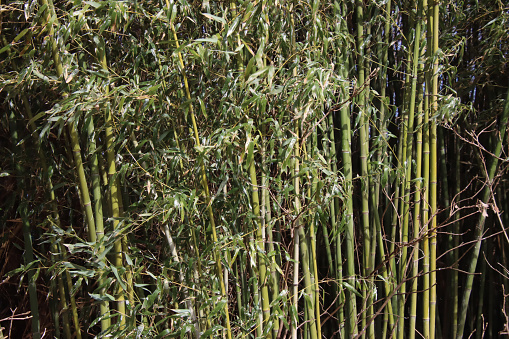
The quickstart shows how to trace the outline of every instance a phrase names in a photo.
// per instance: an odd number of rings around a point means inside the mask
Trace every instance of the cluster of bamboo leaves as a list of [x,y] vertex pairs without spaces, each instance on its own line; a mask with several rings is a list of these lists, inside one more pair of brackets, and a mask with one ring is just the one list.
[[[2,225],[0,258],[13,262],[1,271],[0,292],[24,294],[23,308],[30,312],[31,334],[36,339],[46,332],[58,338],[104,337],[277,338],[431,338],[496,337],[508,329],[504,292],[509,291],[507,263],[507,149],[506,130],[509,113],[509,6],[505,0],[482,5],[476,1],[447,2],[372,0],[322,2],[278,1],[100,1],[1,1],[0,30],[1,184],[6,193],[1,195]],[[11,322],[0,322],[0,338],[15,330]],[[1,297],[13,310],[20,298]],[[2,311],[1,319],[15,316]]]

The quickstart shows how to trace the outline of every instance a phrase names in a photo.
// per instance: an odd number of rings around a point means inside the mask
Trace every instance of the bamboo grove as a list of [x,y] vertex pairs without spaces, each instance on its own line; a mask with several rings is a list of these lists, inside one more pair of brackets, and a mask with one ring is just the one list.
[[508,193],[509,43],[509,5],[507,1],[356,0],[316,1],[162,1],[0,0],[0,214],[1,222],[0,337],[231,338],[494,338],[509,333],[508,307],[509,279]]

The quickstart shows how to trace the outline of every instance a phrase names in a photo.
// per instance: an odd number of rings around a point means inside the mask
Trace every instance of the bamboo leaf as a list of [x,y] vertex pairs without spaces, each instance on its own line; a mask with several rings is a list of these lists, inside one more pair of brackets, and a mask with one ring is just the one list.
[[127,287],[124,282],[121,278],[117,269],[115,266],[111,266],[111,269],[116,278],[117,281],[120,285],[124,291],[127,291]]
[[226,25],[226,20],[223,18],[207,13],[203,13],[201,14],[209,19],[222,23],[224,25]]

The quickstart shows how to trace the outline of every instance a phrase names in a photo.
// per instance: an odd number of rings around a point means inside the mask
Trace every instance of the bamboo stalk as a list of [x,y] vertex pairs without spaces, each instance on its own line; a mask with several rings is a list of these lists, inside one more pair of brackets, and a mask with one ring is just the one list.
[[[350,118],[348,115],[348,108],[342,108],[341,113],[342,143],[342,152],[345,182],[345,193],[347,198],[345,218],[346,227],[345,232],[347,276],[346,281],[351,287],[355,288],[356,284],[355,271],[355,244],[353,216],[352,185],[352,166],[351,153]],[[354,336],[358,334],[357,325],[357,316],[356,295],[349,290],[347,299],[348,311],[348,317],[349,335]],[[337,239],[337,245],[341,244],[340,239]],[[339,247],[336,252],[340,252]]]
[[[256,234],[256,245],[257,249],[264,253],[264,242],[262,236],[262,225],[260,221],[261,216],[260,211],[260,202],[258,192],[258,187],[255,167],[254,162],[254,154],[251,154],[251,158],[247,160],[249,164],[249,169],[252,188],[252,200],[253,212],[255,216]],[[264,327],[269,323],[270,315],[270,305],[267,282],[267,272],[265,258],[258,254],[258,270],[260,281],[262,294],[261,299]],[[272,333],[269,331],[266,337],[271,338]]]
[[[343,279],[341,253],[341,240],[339,231],[336,239],[337,269],[337,277],[341,285],[345,282],[353,288],[356,288],[355,257],[355,243],[352,194],[353,194],[353,175],[351,149],[350,106],[346,105],[342,105],[340,112],[341,142],[343,169],[343,173],[345,180],[345,185],[346,207],[344,215],[345,229],[345,245],[346,249],[345,254],[346,258],[346,277]],[[357,321],[358,317],[357,312],[356,295],[351,291],[347,291],[346,298],[347,312],[345,316],[347,320],[347,336],[354,336],[358,334]],[[342,69],[344,78],[348,78],[349,60],[348,55],[342,53],[341,60],[344,65]],[[345,34],[349,34],[346,21],[341,19],[341,32]],[[345,2],[341,2],[341,15],[344,19],[348,14]],[[347,91],[344,89],[342,94],[345,99],[348,96]]]
[[[412,53],[409,58],[412,62],[411,84],[407,131],[407,135],[406,140],[407,144],[406,149],[406,157],[405,161],[406,171],[404,180],[405,184],[403,210],[402,240],[403,245],[401,258],[400,261],[401,265],[400,272],[400,292],[403,297],[399,299],[399,315],[400,317],[398,329],[398,337],[402,339],[404,335],[404,306],[406,290],[406,273],[408,269],[407,261],[408,237],[408,233],[410,213],[411,181],[412,173],[412,154],[414,126],[415,111],[417,92],[417,86],[418,68],[420,56],[420,46],[422,7],[419,2],[415,30],[414,47]],[[416,187],[416,195],[413,199],[418,201],[419,187]],[[410,331],[410,336],[415,335],[415,329]],[[418,157],[416,161],[420,162],[421,156],[417,153]],[[418,223],[414,221],[417,225],[416,230],[420,229]],[[416,305],[410,307],[416,310]],[[415,253],[418,250],[414,249]],[[417,170],[420,172],[420,168]]]
[[[312,208],[308,213],[309,234],[307,236],[303,226],[298,230],[302,233],[299,236],[301,243],[301,251],[302,265],[304,276],[305,292],[309,300],[305,299],[308,317],[306,318],[309,323],[308,325],[311,338],[318,338],[319,333],[322,333],[318,331],[320,314],[319,301],[319,290],[317,278],[316,249],[314,223],[314,212]],[[316,178],[317,174],[307,171],[307,180],[308,178],[307,193],[308,203],[313,204],[312,200],[317,187]],[[312,132],[312,137],[309,144],[316,145],[317,140],[316,130]],[[306,143],[303,144],[304,159],[309,161],[309,156],[307,150]],[[314,145],[309,148],[314,149]],[[310,176],[314,177],[311,180]]]
[[[415,183],[414,204],[414,210],[413,215],[414,219],[413,240],[415,243],[413,250],[412,282],[411,289],[410,324],[409,322],[409,338],[414,338],[416,331],[418,292],[419,269],[420,253],[420,241],[422,225],[421,201],[422,187],[422,181],[418,179]],[[415,174],[416,178],[421,178],[422,174],[422,161],[423,155],[422,151],[423,139],[423,92],[419,90],[419,102],[417,128],[418,126],[416,141],[416,167]]]
[[[211,204],[211,199],[206,172],[203,162],[200,164],[201,170],[201,181],[207,201],[206,201],[208,213],[212,231],[212,239],[213,243],[217,243],[218,241],[214,216]],[[221,265],[220,255],[218,249],[214,248],[214,259],[216,263],[218,276],[220,283],[222,296],[226,301],[227,297]],[[178,55],[181,68],[181,73],[183,78],[187,100],[191,100],[190,92],[186,74],[185,75],[183,59],[181,54],[179,51]],[[200,147],[200,141],[193,106],[190,104],[190,113],[192,121],[195,142],[196,146]],[[232,339],[232,336],[229,315],[228,303],[225,303],[225,316],[228,339]],[[170,26],[177,50],[179,46],[177,35],[172,22]],[[168,11],[170,9],[170,5],[168,0],[166,2]]]
[[[20,161],[17,161],[14,165],[18,179],[18,188],[21,198],[18,209],[18,212],[21,217],[25,252],[23,257],[26,266],[31,265],[34,261],[33,247],[30,222],[28,218],[27,193],[25,190],[27,190],[23,168]],[[31,318],[31,331],[34,339],[41,339],[40,326],[38,303],[36,281],[36,276],[34,271],[38,268],[36,266],[31,268],[26,272],[28,280],[28,289]],[[17,144],[20,140],[16,121],[16,117],[13,109],[11,109],[8,116],[13,147],[12,152],[19,157],[21,153],[20,145]]]
[[[300,217],[294,221],[294,225],[292,230],[293,234],[294,250],[293,257],[294,261],[293,274],[293,301],[292,305],[295,318],[291,320],[291,327],[292,339],[297,339],[298,317],[298,306],[299,280],[300,248],[302,242],[300,238],[301,234],[300,229],[302,226]],[[300,155],[299,142],[295,143],[293,166],[294,187],[295,193],[294,203],[295,213],[299,216],[301,208],[300,193],[300,179],[298,174],[300,170],[300,165],[299,161]],[[297,120],[295,123],[295,129],[297,141],[299,137],[299,124]]]
[[486,209],[492,193],[493,183],[498,166],[498,157],[500,156],[502,149],[502,143],[505,139],[506,130],[509,116],[509,89],[505,101],[504,109],[500,118],[498,135],[493,154],[495,155],[487,169],[485,185],[482,195],[481,202],[482,210],[479,216],[475,233],[476,242],[474,247],[468,269],[469,274],[467,275],[463,297],[461,303],[457,335],[458,339],[463,337],[464,330],[469,301],[472,290],[474,275],[476,268],[481,247],[487,213]]
[[[36,127],[33,121],[33,114],[27,98],[25,94],[21,94],[21,97],[29,122],[30,131],[34,138],[34,142],[40,159],[47,192],[50,200],[50,205],[52,220],[60,229],[60,220],[56,198],[46,158],[39,138],[35,135]],[[67,309],[67,298],[65,294],[65,289],[61,275],[57,275],[57,284],[60,297],[62,314],[64,318],[63,321],[64,331],[68,334],[66,334],[70,339],[70,328],[68,320]],[[76,303],[74,296],[70,293],[71,308],[75,330],[76,338],[81,339],[81,329],[80,329]],[[69,292],[71,291],[71,281],[70,274],[67,268],[64,268]],[[51,247],[54,254],[62,252],[60,247],[52,241]]]
[[[437,178],[438,174],[437,167],[437,126],[436,119],[432,119],[430,129],[430,162],[431,166],[430,171],[430,214],[431,222],[430,245],[430,335],[430,339],[434,339],[436,331],[435,325],[436,323],[436,304],[437,300],[436,291],[436,268],[437,246],[437,238],[436,234],[437,220],[436,216],[437,212]],[[433,54],[435,58],[433,65],[431,107],[431,114],[434,116],[438,109],[438,59],[436,56],[439,46],[439,11],[440,1],[436,0],[431,8],[433,12]]]
[[422,232],[424,236],[422,242],[423,260],[423,333],[425,338],[430,338],[430,315],[429,311],[430,305],[430,279],[429,272],[430,264],[429,241],[429,195],[430,189],[429,185],[430,179],[430,107],[431,103],[430,96],[432,92],[431,85],[432,69],[430,63],[432,59],[432,40],[433,18],[430,14],[432,7],[428,7],[427,0],[423,0],[423,11],[427,16],[427,33],[426,50],[427,62],[425,76],[425,87],[427,94],[424,99],[423,151],[423,175],[422,214],[423,228]]
[[[98,250],[101,254],[104,250],[104,245],[102,244],[104,236],[103,209],[101,189],[98,161],[98,157],[96,151],[95,133],[92,116],[90,116],[87,123],[88,127],[87,127],[89,139],[89,149],[92,156],[90,165],[91,169],[92,185],[94,205],[94,212],[96,228],[97,241],[99,245]],[[101,330],[105,334],[111,325],[109,314],[109,305],[108,301],[104,300],[100,302]],[[100,287],[106,283],[102,273],[98,282]],[[107,290],[103,287],[101,290],[100,295],[104,295]]]

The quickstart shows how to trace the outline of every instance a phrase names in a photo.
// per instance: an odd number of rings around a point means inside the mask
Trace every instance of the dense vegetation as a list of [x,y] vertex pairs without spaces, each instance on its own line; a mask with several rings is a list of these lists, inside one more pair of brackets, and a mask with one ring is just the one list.
[[493,338],[508,332],[509,255],[508,142],[506,132],[509,113],[509,1],[339,0],[333,2],[265,1],[212,2],[160,1],[3,0],[0,4],[0,221],[0,337],[67,338],[97,337],[282,338],[416,338]]

